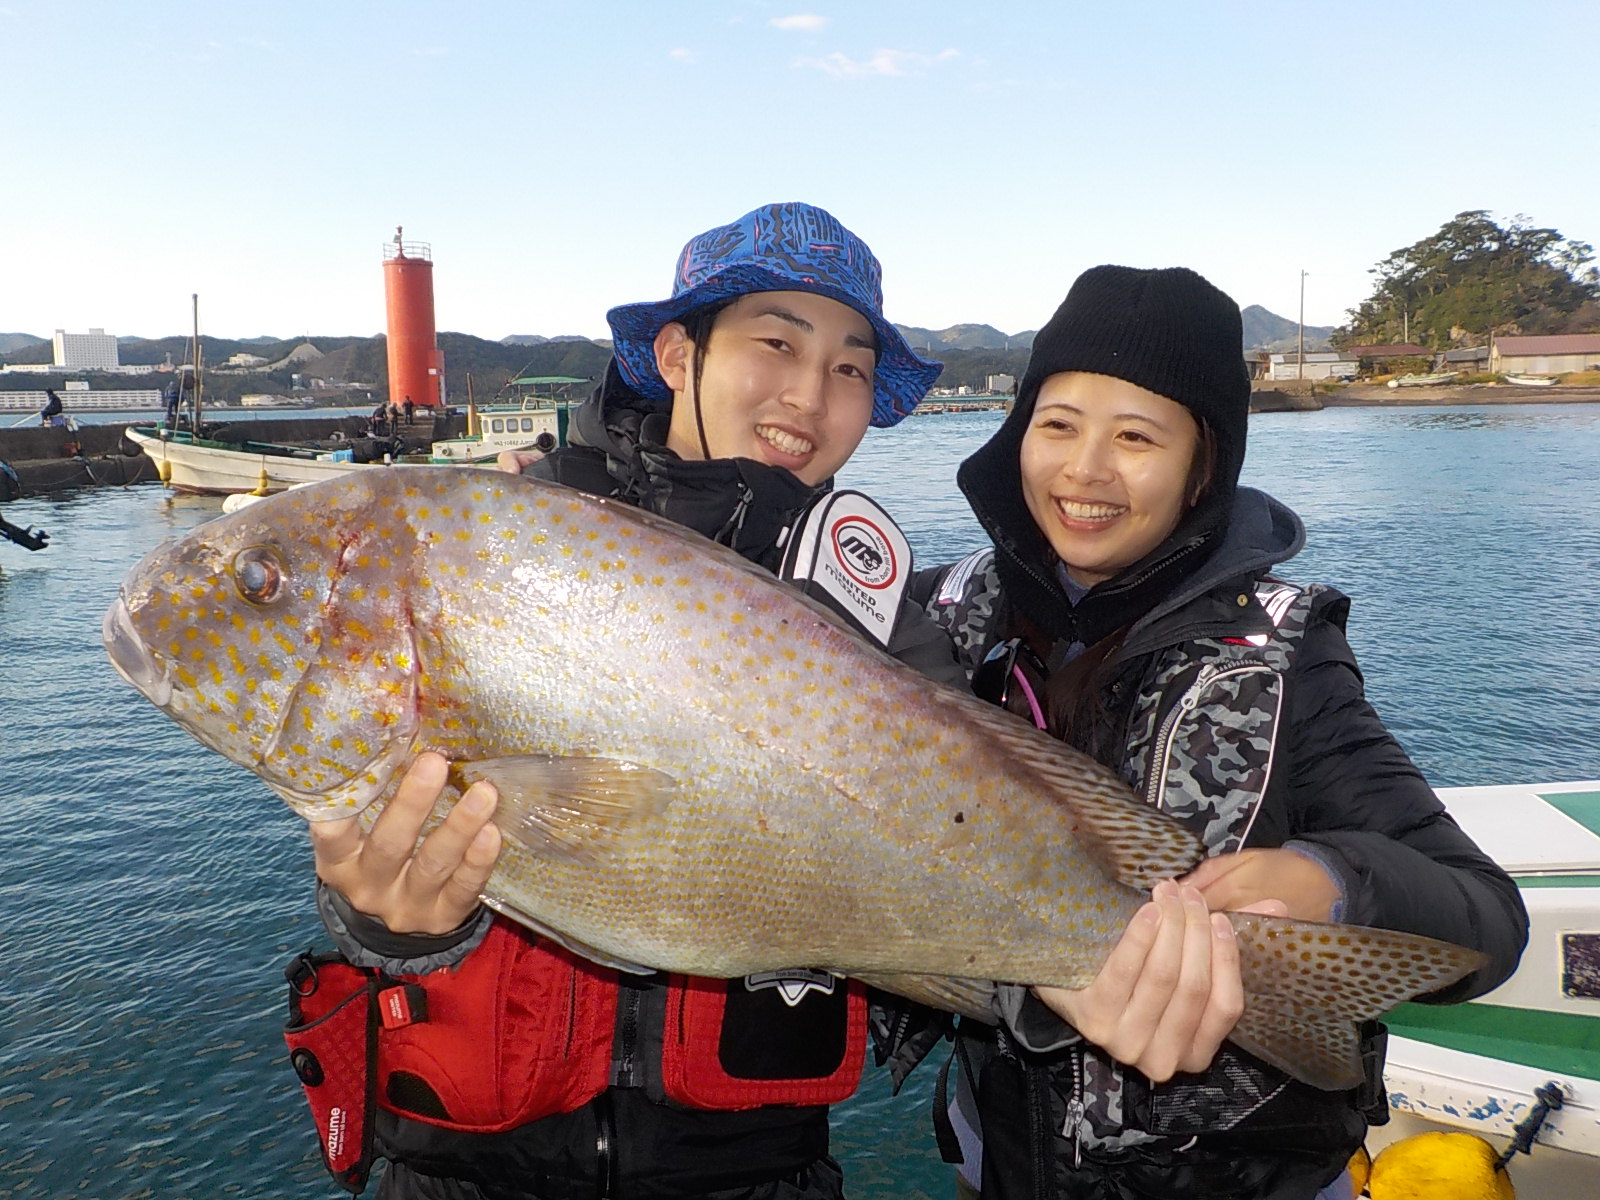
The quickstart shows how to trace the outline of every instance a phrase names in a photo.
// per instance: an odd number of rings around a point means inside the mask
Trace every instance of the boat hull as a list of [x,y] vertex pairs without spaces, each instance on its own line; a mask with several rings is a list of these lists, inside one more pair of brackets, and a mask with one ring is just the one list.
[[127,429],[126,436],[152,458],[163,481],[176,490],[200,494],[273,493],[300,485],[334,478],[349,472],[385,465],[317,456],[316,452],[262,443],[249,443],[239,446],[190,438],[186,433],[168,434],[145,426]]
[[1517,970],[1502,986],[1467,1004],[1442,1007],[1407,1004],[1385,1018],[1390,1030],[1385,1078],[1391,1111],[1483,1136],[1500,1146],[1539,1102],[1537,1090],[1553,1082],[1563,1090],[1562,1108],[1547,1114],[1537,1143],[1586,1157],[1591,1172],[1600,1173],[1600,780],[1574,783],[1438,789],[1454,819],[1516,879],[1530,918],[1530,941]]

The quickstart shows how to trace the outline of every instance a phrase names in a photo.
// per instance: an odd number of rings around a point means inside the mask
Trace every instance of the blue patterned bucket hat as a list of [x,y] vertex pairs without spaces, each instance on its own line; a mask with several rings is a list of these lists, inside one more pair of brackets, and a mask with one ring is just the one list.
[[690,239],[680,256],[670,299],[619,306],[608,311],[617,364],[628,384],[647,399],[670,400],[671,394],[657,369],[652,342],[662,326],[708,304],[763,291],[800,291],[818,294],[845,304],[867,318],[874,328],[879,348],[874,380],[873,426],[890,427],[912,412],[941,372],[943,364],[918,357],[895,327],[882,314],[881,265],[867,246],[824,209],[801,203],[770,204]]

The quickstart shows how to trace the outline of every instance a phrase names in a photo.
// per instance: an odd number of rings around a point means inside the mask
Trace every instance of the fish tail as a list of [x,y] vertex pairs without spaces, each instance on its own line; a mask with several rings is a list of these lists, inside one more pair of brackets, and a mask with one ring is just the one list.
[[1360,1085],[1364,1073],[1359,1050],[1358,1023],[1377,1018],[1404,1001],[1441,989],[1482,967],[1488,959],[1478,951],[1413,934],[1373,928],[1299,921],[1248,914],[1229,913],[1238,941],[1246,1010],[1228,1039],[1242,1049],[1315,1087],[1338,1091]]

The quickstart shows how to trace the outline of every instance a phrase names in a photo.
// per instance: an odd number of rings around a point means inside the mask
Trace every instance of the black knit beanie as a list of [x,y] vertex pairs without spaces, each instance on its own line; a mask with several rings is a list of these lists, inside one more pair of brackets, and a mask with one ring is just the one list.
[[1091,268],[1079,277],[1050,321],[1038,332],[1019,392],[1018,408],[1027,407],[1030,416],[1039,388],[1050,375],[1076,371],[1112,376],[1176,401],[1208,425],[1217,442],[1217,482],[1230,496],[1243,463],[1251,380],[1243,356],[1242,322],[1239,308],[1226,294],[1186,267],[1147,270],[1108,265]]
[[[1242,318],[1234,300],[1188,268],[1144,269],[1107,265],[1085,271],[1035,339],[1016,403],[1000,431],[962,465],[957,480],[1000,551],[1002,582],[1037,622],[1056,633],[1088,641],[1137,615],[1180,575],[1194,569],[1224,533],[1245,454],[1250,382],[1243,356]],[[1019,453],[1041,386],[1050,376],[1073,371],[1101,374],[1126,381],[1180,403],[1209,428],[1216,448],[1211,480],[1199,504],[1186,515],[1170,539],[1127,573],[1143,581],[1134,595],[1110,580],[1096,588],[1071,619],[1063,598],[1039,571],[1055,560],[1022,500]]]

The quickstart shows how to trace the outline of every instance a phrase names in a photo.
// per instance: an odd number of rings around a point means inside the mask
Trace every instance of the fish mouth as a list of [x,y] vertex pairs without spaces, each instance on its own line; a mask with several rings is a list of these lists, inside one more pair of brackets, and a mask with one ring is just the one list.
[[102,638],[112,665],[123,678],[159,707],[167,708],[173,694],[171,680],[166,668],[153,657],[135,627],[124,597],[120,594],[107,611],[102,623]]

